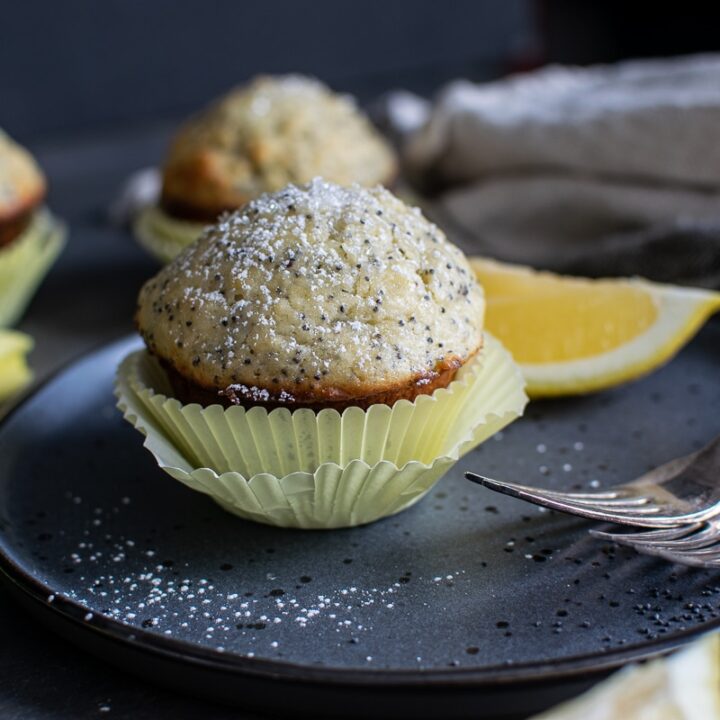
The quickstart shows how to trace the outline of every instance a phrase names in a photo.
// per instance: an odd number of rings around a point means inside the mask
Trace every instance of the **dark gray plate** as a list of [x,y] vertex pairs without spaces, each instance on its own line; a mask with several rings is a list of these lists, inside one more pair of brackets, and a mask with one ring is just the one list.
[[604,545],[587,536],[588,523],[549,513],[480,488],[462,479],[463,470],[561,488],[590,488],[625,481],[673,457],[696,449],[720,432],[719,325],[710,326],[668,366],[644,381],[593,397],[531,404],[524,418],[461,461],[421,504],[400,515],[363,528],[325,532],[285,531],[241,521],[163,474],[114,406],[112,379],[117,362],[138,343],[128,338],[76,362],[24,402],[0,427],[0,564],[8,584],[37,616],[108,660],[187,690],[269,710],[349,716],[438,717],[496,717],[539,709],[592,683],[603,672],[624,662],[666,651],[719,623],[720,580],[719,574],[679,567]]

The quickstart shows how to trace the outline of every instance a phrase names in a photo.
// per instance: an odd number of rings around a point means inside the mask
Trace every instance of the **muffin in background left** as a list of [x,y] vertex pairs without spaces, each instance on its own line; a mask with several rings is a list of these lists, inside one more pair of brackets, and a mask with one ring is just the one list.
[[198,237],[205,226],[213,223],[221,213],[236,210],[263,193],[277,191],[289,183],[304,184],[319,176],[341,185],[392,186],[398,175],[398,162],[393,150],[350,96],[334,92],[319,80],[299,75],[260,76],[219,98],[183,124],[174,137],[163,165],[159,201],[144,207],[135,221],[134,230],[139,243],[162,262],[167,262]]
[[32,155],[0,130],[0,402],[17,392],[30,381],[31,375],[25,356],[32,346],[32,339],[16,331],[6,330],[20,319],[38,287],[62,249],[66,235],[64,226],[54,218],[44,204],[47,188],[45,177]]

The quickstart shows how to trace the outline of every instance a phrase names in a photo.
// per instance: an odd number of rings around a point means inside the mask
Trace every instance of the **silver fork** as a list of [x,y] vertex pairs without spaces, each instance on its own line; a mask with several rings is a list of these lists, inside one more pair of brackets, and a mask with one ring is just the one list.
[[697,567],[712,568],[720,567],[720,518],[714,518],[703,523],[695,523],[674,528],[644,531],[633,533],[614,533],[590,529],[590,533],[594,537],[630,547],[641,553],[660,557],[671,562]]
[[[596,520],[646,528],[676,528],[680,526],[694,527],[693,532],[699,532],[705,523],[720,515],[720,435],[699,451],[670,461],[633,481],[605,491],[580,493],[567,493],[500,481],[469,472],[465,473],[466,478],[493,490],[555,510]],[[675,538],[654,535],[645,539],[651,544],[660,541],[669,542]],[[678,539],[690,539],[681,534]],[[712,527],[719,532],[713,522]]]

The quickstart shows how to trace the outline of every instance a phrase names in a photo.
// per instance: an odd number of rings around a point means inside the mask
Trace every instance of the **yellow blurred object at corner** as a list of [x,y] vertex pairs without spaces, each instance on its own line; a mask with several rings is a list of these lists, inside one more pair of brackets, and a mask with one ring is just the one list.
[[712,633],[666,659],[656,660],[645,665],[629,666],[580,697],[534,718],[534,720],[717,720],[720,716],[720,634]]

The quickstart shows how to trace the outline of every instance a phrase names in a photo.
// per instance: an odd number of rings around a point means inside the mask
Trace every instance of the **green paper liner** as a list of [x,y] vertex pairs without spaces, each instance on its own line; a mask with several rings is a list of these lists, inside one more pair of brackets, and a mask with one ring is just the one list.
[[163,264],[169,263],[177,255],[196,240],[207,224],[187,221],[171,217],[156,205],[144,207],[138,215],[133,226],[135,237],[140,245]]
[[131,353],[120,365],[116,381],[117,402],[126,419],[146,437],[145,444],[165,472],[190,487],[207,494],[227,510],[247,519],[284,527],[330,529],[364,524],[398,512],[419,500],[458,459],[522,414],[527,401],[522,375],[503,345],[486,333],[483,351],[459,371],[457,379],[445,388],[411,402],[402,399],[391,407],[377,404],[365,411],[351,406],[341,414],[331,408],[322,411],[254,408],[184,405],[170,396],[168,381],[156,360],[144,350]]
[[[29,335],[17,331],[0,329],[0,403],[16,394],[31,382],[33,376],[27,362],[27,355],[33,347],[33,340]],[[0,406],[0,415],[2,415],[4,408]]]
[[63,248],[66,234],[65,226],[52,216],[48,210],[43,208],[36,212],[28,227],[8,245],[0,249],[0,327],[10,327],[21,317],[37,288]]

